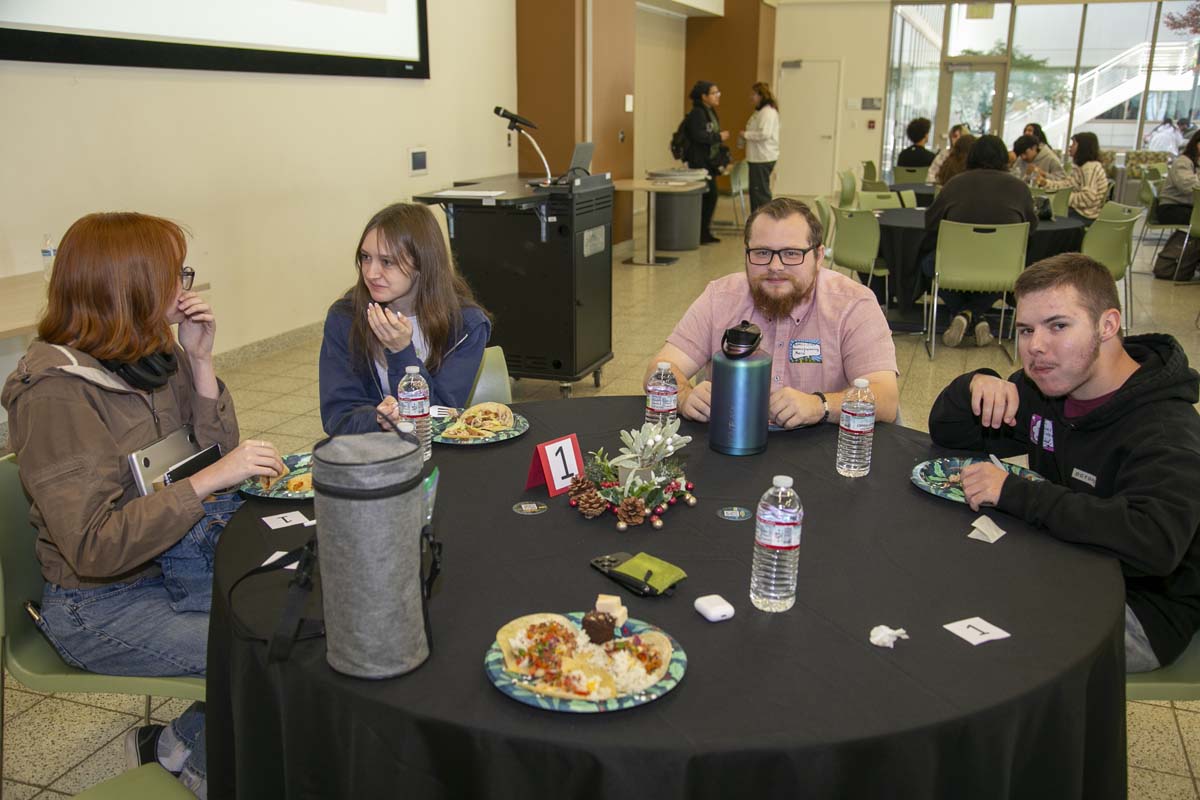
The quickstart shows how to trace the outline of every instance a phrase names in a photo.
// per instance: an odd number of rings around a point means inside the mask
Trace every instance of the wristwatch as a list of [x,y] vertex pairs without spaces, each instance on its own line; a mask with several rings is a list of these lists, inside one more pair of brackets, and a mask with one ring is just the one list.
[[827,422],[829,419],[829,405],[826,397],[824,393],[820,391],[815,391],[811,393],[818,398],[819,398],[822,404],[823,414],[820,420],[811,424],[814,426]]

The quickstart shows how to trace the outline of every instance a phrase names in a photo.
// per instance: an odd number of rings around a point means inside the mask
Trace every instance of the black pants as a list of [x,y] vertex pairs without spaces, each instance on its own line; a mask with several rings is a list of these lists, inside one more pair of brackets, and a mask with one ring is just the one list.
[[718,190],[715,178],[715,174],[710,169],[710,177],[707,183],[707,188],[702,198],[701,211],[701,228],[700,226],[701,237],[711,236],[710,227],[715,210],[718,198]]
[[[938,295],[944,304],[940,310],[950,319],[959,314],[964,312],[970,315],[972,324],[976,324],[985,318],[985,314],[990,310],[995,301],[1001,299],[1001,293],[963,291],[940,289]],[[935,270],[936,251],[930,251],[921,258],[920,267],[926,278],[932,278]]]
[[770,188],[770,178],[775,162],[749,162],[749,189],[751,213],[772,200]]
[[1166,224],[1175,224],[1184,225],[1189,224],[1193,206],[1173,203],[1169,204],[1160,203],[1157,207],[1154,221]]

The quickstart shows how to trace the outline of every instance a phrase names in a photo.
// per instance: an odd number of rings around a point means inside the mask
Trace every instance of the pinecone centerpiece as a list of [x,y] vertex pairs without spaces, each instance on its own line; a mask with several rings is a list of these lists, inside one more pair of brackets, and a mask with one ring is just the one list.
[[583,466],[585,474],[574,478],[569,489],[569,505],[590,519],[611,511],[618,519],[616,526],[618,531],[626,531],[629,527],[641,525],[648,520],[652,528],[659,531],[664,525],[663,518],[671,508],[681,505],[695,506],[694,485],[686,480],[678,451],[691,441],[691,437],[678,435],[679,424],[678,420],[670,422],[620,432],[624,445],[619,456],[610,458],[603,448],[590,452]]
[[581,495],[577,499],[577,508],[580,513],[587,518],[594,518],[604,513],[608,510],[608,503],[598,492],[594,490]]
[[570,487],[568,491],[570,498],[577,499],[586,494],[594,492],[597,488],[594,482],[583,476],[576,476],[572,478]]
[[624,523],[628,526],[635,526],[640,525],[644,522],[646,514],[646,508],[644,500],[639,497],[626,497],[615,510],[619,521]]

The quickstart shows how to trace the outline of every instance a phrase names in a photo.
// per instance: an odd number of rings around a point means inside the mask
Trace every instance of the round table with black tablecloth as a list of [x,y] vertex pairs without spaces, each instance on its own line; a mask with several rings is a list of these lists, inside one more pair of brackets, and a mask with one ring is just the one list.
[[[1060,542],[1010,517],[991,514],[1009,534],[993,545],[966,538],[977,515],[965,506],[924,494],[908,481],[914,465],[932,456],[927,435],[895,426],[877,425],[873,469],[865,479],[840,478],[834,470],[837,426],[772,433],[765,454],[738,458],[709,450],[706,426],[685,422],[681,431],[696,438],[683,452],[700,504],[670,509],[661,532],[644,525],[619,534],[611,516],[585,520],[560,495],[541,516],[518,516],[509,509],[520,499],[546,495],[522,489],[534,444],[575,431],[583,451],[619,447],[618,430],[642,424],[643,398],[617,397],[531,403],[517,407],[531,422],[529,435],[492,446],[434,448],[441,475],[434,524],[444,547],[444,572],[430,606],[434,651],[422,668],[399,678],[371,682],[340,675],[326,665],[324,639],[300,640],[288,661],[268,665],[265,645],[247,634],[273,629],[290,573],[281,571],[247,579],[228,602],[230,584],[275,551],[299,545],[312,529],[269,530],[260,518],[293,506],[250,499],[222,535],[217,555],[208,673],[209,798],[357,797],[762,798],[1116,798],[1125,796],[1123,582],[1116,560]],[[484,655],[503,623],[529,612],[584,610],[599,593],[621,593],[631,616],[667,629],[688,653],[688,671],[676,690],[642,707],[596,715],[555,713],[517,703],[491,685],[484,672]],[[747,600],[754,522],[725,522],[716,512],[729,504],[753,509],[774,474],[791,474],[805,507],[797,605],[785,614],[761,613]],[[676,563],[689,574],[672,597],[635,598],[588,566],[597,554],[643,550]],[[1012,637],[973,647],[941,626],[978,615]],[[692,610],[695,597],[722,594],[737,609],[733,619],[713,625]],[[887,650],[869,644],[868,632],[878,624],[905,628],[911,638]],[[319,614],[319,580],[308,612]]]
[[[925,237],[925,211],[921,209],[886,209],[879,214],[880,236],[879,256],[885,261],[890,271],[891,291],[900,310],[910,310],[919,299],[924,285],[918,263],[922,243]],[[1081,246],[1086,228],[1081,221],[1073,217],[1057,217],[1052,220],[1039,220],[1036,228],[1029,238],[1026,257],[1026,265],[1060,253],[1078,251]]]
[[910,191],[914,192],[918,207],[927,207],[933,202],[935,190],[935,185],[928,183],[896,183],[889,185],[889,189],[894,192]]

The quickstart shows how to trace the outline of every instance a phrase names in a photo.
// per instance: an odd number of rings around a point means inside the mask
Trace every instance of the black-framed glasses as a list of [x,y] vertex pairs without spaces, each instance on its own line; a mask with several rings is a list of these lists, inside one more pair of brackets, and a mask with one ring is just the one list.
[[783,266],[802,266],[807,255],[820,245],[806,248],[785,248],[781,249],[759,248],[746,248],[745,253],[749,263],[756,266],[769,266],[777,254]]
[[195,270],[185,265],[181,270],[181,281],[183,291],[190,291],[194,283],[195,275]]

